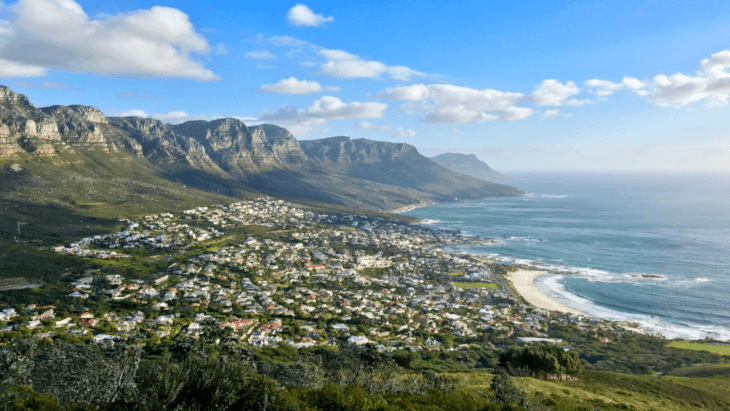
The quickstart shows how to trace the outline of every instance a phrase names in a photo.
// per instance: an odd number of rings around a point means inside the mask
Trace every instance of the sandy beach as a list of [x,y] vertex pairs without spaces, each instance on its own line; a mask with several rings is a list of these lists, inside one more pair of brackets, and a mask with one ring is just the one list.
[[552,299],[541,291],[533,284],[533,280],[538,277],[547,273],[546,271],[530,270],[525,270],[521,269],[508,275],[508,279],[516,290],[527,302],[536,307],[552,311],[557,311],[582,315],[587,315],[583,313],[568,307]]

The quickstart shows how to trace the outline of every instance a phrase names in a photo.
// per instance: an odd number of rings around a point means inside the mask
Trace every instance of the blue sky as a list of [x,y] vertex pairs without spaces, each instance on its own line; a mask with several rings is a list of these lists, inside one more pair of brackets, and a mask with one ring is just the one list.
[[123,1],[22,0],[4,3],[0,16],[0,82],[29,97],[36,105],[83,104],[99,108],[108,115],[143,115],[174,123],[195,119],[237,117],[252,125],[267,121],[289,128],[300,140],[340,135],[414,144],[425,156],[451,152],[473,153],[498,170],[730,170],[730,72],[730,1],[555,1],[445,2],[427,1],[373,2],[259,2]]

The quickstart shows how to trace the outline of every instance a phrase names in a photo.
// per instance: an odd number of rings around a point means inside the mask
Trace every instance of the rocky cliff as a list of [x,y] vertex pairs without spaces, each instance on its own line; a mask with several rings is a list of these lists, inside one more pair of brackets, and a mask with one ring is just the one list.
[[[23,158],[29,161],[40,156],[47,156],[58,159],[42,167],[75,167],[77,173],[101,173],[99,167],[124,174],[132,180],[134,175],[152,177],[217,193],[234,196],[253,190],[294,198],[303,198],[343,205],[380,210],[392,210],[419,204],[494,196],[522,195],[520,190],[483,181],[448,170],[420,155],[414,146],[340,137],[299,142],[286,129],[272,125],[247,126],[239,120],[230,118],[211,121],[192,121],[176,125],[164,124],[158,120],[134,117],[108,118],[94,108],[80,105],[37,108],[24,96],[0,85],[0,161],[7,162]],[[50,171],[44,175],[54,176]]]

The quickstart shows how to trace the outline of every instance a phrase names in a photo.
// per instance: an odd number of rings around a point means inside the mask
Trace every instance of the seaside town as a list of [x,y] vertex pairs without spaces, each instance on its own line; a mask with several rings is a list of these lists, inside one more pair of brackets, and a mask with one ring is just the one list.
[[85,238],[52,248],[55,252],[81,257],[88,263],[83,270],[69,270],[60,277],[65,296],[59,306],[0,307],[0,332],[45,338],[62,335],[98,343],[140,338],[158,343],[184,337],[196,338],[208,327],[228,328],[240,343],[256,347],[301,347],[373,344],[380,352],[438,350],[452,351],[473,344],[495,348],[492,337],[509,338],[519,344],[542,342],[556,344],[568,351],[573,348],[551,333],[568,326],[595,333],[596,340],[610,342],[606,335],[643,332],[631,324],[610,322],[568,312],[550,311],[527,304],[505,280],[515,268],[483,256],[448,251],[450,246],[493,243],[491,239],[465,236],[460,233],[378,217],[359,215],[329,215],[303,209],[282,200],[262,198],[223,206],[199,207],[176,215],[169,213],[149,215],[137,221],[121,220],[126,227],[120,232]]

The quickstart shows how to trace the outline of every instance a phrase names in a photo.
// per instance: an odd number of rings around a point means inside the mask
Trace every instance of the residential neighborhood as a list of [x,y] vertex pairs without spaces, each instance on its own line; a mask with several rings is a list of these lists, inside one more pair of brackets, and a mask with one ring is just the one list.
[[[138,221],[123,220],[125,229],[117,233],[93,236],[52,248],[55,252],[87,258],[90,268],[81,272],[63,274],[67,292],[62,307],[46,306],[4,307],[0,312],[0,332],[19,332],[44,338],[64,333],[98,343],[139,337],[158,342],[184,337],[196,338],[209,327],[227,328],[240,343],[258,347],[289,345],[298,348],[346,343],[357,346],[373,343],[379,351],[412,350],[453,350],[468,344],[491,345],[494,336],[513,338],[519,343],[549,340],[548,330],[571,325],[598,333],[604,330],[631,332],[631,327],[576,315],[535,309],[521,302],[502,281],[497,271],[510,268],[488,257],[454,251],[451,247],[463,244],[491,244],[491,239],[465,236],[458,232],[363,215],[328,215],[301,208],[281,200],[260,198],[224,206],[200,207],[177,214],[165,213],[146,216]],[[142,272],[134,267],[163,267],[157,272]]]

